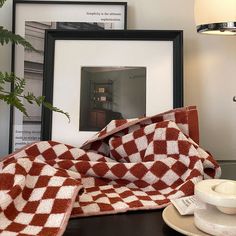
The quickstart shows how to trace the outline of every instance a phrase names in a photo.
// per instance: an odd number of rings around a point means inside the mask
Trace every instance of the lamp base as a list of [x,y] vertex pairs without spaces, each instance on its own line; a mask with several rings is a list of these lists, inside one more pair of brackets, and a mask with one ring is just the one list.
[[196,227],[205,232],[211,235],[219,236],[222,235],[232,236],[236,236],[236,224],[235,226],[236,219],[236,215],[228,215],[223,213],[216,209],[216,207],[209,205],[208,204],[206,209],[196,209],[194,212],[194,223]]

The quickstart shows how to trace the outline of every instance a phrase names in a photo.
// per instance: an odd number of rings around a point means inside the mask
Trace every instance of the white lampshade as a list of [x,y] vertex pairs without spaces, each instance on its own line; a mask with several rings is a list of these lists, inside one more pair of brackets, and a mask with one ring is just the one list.
[[225,34],[232,35],[236,34],[236,0],[195,0],[195,19],[198,33],[219,34]]

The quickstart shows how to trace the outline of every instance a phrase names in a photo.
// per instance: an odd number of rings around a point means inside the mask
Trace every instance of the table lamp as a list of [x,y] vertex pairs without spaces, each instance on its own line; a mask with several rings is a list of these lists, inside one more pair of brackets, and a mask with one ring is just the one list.
[[[236,228],[235,224],[236,220],[236,181],[224,180],[216,180],[204,180],[195,186],[195,194],[199,199],[207,204],[205,209],[197,209],[194,213],[194,222],[197,228],[211,235],[236,235]],[[194,6],[196,26],[198,33],[208,34],[229,35],[236,35],[236,0],[195,0],[195,8]],[[233,101],[236,102],[236,96],[234,96]]]
[[232,35],[236,35],[236,0],[195,0],[195,19],[198,33],[211,34]]
[[[198,34],[199,33],[207,34],[228,35],[236,35],[236,0],[195,0],[194,13],[195,11],[195,20]],[[236,96],[233,97],[233,102],[236,102]]]

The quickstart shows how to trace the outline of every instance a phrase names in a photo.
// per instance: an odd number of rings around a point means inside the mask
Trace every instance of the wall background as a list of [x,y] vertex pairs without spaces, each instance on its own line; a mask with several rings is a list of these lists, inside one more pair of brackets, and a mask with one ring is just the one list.
[[[214,155],[216,159],[227,159],[236,160],[236,121],[236,104],[231,100],[236,93],[236,38],[232,36],[219,36],[201,35],[196,33],[193,12],[194,0],[127,0],[128,4],[128,29],[175,29],[184,30],[184,95],[185,105],[197,105],[199,113],[200,131],[200,138],[201,146],[209,151]],[[4,104],[0,102],[0,156],[7,154],[8,150],[9,108]],[[11,18],[12,14],[11,10],[12,4],[12,0],[7,0],[6,4],[0,11],[0,24],[5,26],[6,28],[11,29]],[[10,46],[0,47],[0,70],[10,71]]]

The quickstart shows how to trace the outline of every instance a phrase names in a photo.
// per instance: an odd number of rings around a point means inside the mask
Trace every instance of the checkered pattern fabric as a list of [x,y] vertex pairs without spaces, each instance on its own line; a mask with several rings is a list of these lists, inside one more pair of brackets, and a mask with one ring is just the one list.
[[21,157],[23,158],[15,159],[11,158],[3,163],[2,170],[0,174],[0,235],[44,235],[61,235],[63,232],[61,228],[62,226],[66,225],[68,216],[71,212],[72,206],[79,190],[82,186],[79,180],[72,178],[63,170],[56,169],[45,163],[37,159],[28,157]]
[[70,217],[111,214],[133,210],[144,210],[161,208],[169,204],[171,199],[177,198],[193,194],[195,183],[205,178],[216,178],[220,176],[220,169],[214,158],[198,146],[197,122],[196,109],[192,107],[184,109],[179,109],[149,118],[144,118],[126,121],[114,121],[107,127],[84,145],[82,149],[51,141],[44,141],[32,144],[4,158],[0,165],[0,235],[62,235]]
[[[103,140],[108,137],[115,134],[120,136],[136,130],[150,124],[160,122],[166,120],[170,120],[174,121],[185,135],[190,136],[198,145],[199,141],[199,137],[198,116],[196,106],[185,107],[179,108],[155,115],[151,117],[147,117],[131,119],[123,120],[116,120],[112,121],[103,129],[99,132],[92,138],[86,142],[83,146],[84,149],[91,149],[89,148],[96,149],[98,146],[99,140]],[[100,146],[100,151],[104,150]],[[92,143],[94,145],[91,147]]]

